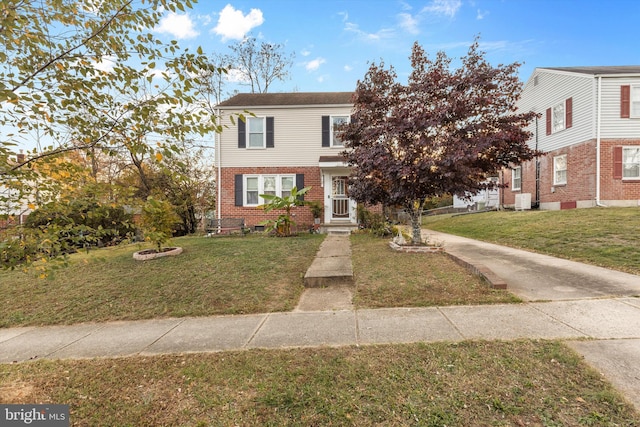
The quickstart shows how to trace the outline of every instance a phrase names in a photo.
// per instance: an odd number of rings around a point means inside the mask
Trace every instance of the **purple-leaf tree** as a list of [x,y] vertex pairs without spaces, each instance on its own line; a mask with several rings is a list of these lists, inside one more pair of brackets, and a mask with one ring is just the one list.
[[538,154],[525,144],[531,136],[526,127],[535,116],[533,112],[521,113],[516,111],[516,101],[522,86],[517,76],[518,64],[491,66],[485,59],[476,39],[458,69],[451,69],[451,59],[440,51],[433,61],[416,42],[413,47],[411,58],[412,71],[406,85],[397,83],[395,69],[372,64],[363,80],[358,82],[354,97],[354,109],[351,122],[341,128],[341,138],[345,143],[346,150],[343,154],[353,168],[350,180],[350,196],[359,202],[403,207],[411,218],[412,228],[412,244],[421,244],[421,212],[426,199],[447,194],[463,196],[494,186],[486,180],[501,169],[534,158]]

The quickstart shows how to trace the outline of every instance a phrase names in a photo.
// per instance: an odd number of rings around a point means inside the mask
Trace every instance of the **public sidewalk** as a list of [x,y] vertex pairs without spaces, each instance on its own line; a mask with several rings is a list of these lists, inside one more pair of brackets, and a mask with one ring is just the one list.
[[[640,411],[640,297],[640,277],[439,233],[425,232],[444,243],[446,251],[474,265],[483,265],[501,276],[508,284],[508,289],[528,302],[521,304],[478,306],[455,306],[422,308],[354,309],[350,301],[352,287],[310,288],[294,312],[247,315],[160,319],[44,327],[0,328],[0,363],[8,363],[42,359],[113,357],[170,353],[211,352],[260,348],[276,348],[474,340],[509,340],[523,338],[564,340],[610,380]],[[350,264],[350,257],[344,257],[345,250],[350,254],[349,237],[333,237],[320,255],[333,254]],[[317,302],[324,300],[329,306]]]

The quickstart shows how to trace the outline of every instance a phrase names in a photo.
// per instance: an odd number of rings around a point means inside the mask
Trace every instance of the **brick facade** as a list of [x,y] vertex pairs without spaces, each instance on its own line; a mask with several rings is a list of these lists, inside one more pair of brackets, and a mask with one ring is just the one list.
[[[536,198],[536,159],[522,164],[522,181],[521,190],[517,191],[512,190],[512,176],[510,170],[506,170],[501,173],[501,182],[508,186],[502,190],[500,203],[505,207],[513,207],[515,203],[515,196],[519,193],[531,193],[531,200],[534,207],[538,201],[540,209],[564,209],[576,207],[594,207],[596,203],[596,140],[590,140],[583,143],[567,147],[550,152],[538,158],[540,174],[539,185],[539,202]],[[621,206],[638,206],[640,199],[640,180],[628,180],[614,179],[613,170],[614,163],[613,158],[614,147],[640,145],[640,140],[626,140],[601,140],[600,200],[604,205]],[[567,183],[562,185],[554,185],[554,157],[567,154]]]
[[[222,168],[221,173],[221,186],[220,205],[222,217],[237,218],[244,218],[247,227],[253,227],[268,219],[275,219],[283,212],[273,211],[266,213],[258,207],[235,206],[235,199],[234,176],[240,174],[257,174],[261,175],[276,174],[304,174],[304,186],[312,188],[305,196],[305,201],[323,201],[324,196],[323,187],[321,187],[321,176],[319,167],[247,167],[243,168]],[[296,207],[292,211],[297,230],[308,230],[313,223],[313,217],[309,207]]]

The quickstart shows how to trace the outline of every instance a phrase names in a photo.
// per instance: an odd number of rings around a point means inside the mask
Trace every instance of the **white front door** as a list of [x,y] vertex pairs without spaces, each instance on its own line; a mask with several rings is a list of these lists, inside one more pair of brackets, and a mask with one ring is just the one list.
[[331,219],[341,219],[350,220],[350,204],[347,192],[347,176],[332,176],[331,212]]

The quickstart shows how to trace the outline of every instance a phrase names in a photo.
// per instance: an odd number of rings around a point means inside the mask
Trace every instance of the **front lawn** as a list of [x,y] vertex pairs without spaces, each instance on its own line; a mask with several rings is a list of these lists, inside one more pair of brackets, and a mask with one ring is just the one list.
[[524,249],[640,275],[640,208],[592,208],[557,211],[505,211],[453,216],[449,215],[424,217],[423,222],[424,227],[434,230],[513,247]]
[[356,288],[354,301],[358,308],[405,307],[415,307],[474,304],[512,303],[522,301],[507,291],[490,289],[487,283],[477,276],[472,274],[443,253],[403,253],[394,251],[389,248],[389,239],[376,238],[366,234],[357,234],[352,236],[352,258]]
[[45,402],[69,404],[72,426],[310,426],[333,425],[374,426],[639,426],[640,416],[597,372],[587,367],[579,356],[558,342],[521,340],[512,342],[468,342],[277,350],[259,350],[206,354],[85,360],[45,361],[0,366],[0,403],[24,403]]
[[303,276],[317,252],[323,236],[305,234],[294,238],[273,238],[256,235],[244,237],[189,237],[173,239],[173,244],[184,248],[184,253],[175,257],[167,257],[146,261],[137,261],[132,258],[133,252],[140,249],[137,245],[96,250],[88,254],[76,254],[71,257],[71,265],[58,271],[51,280],[43,280],[18,271],[0,271],[0,300],[5,301],[0,308],[0,327],[31,325],[62,324],[171,317],[237,314],[289,311],[295,307],[303,290]]

